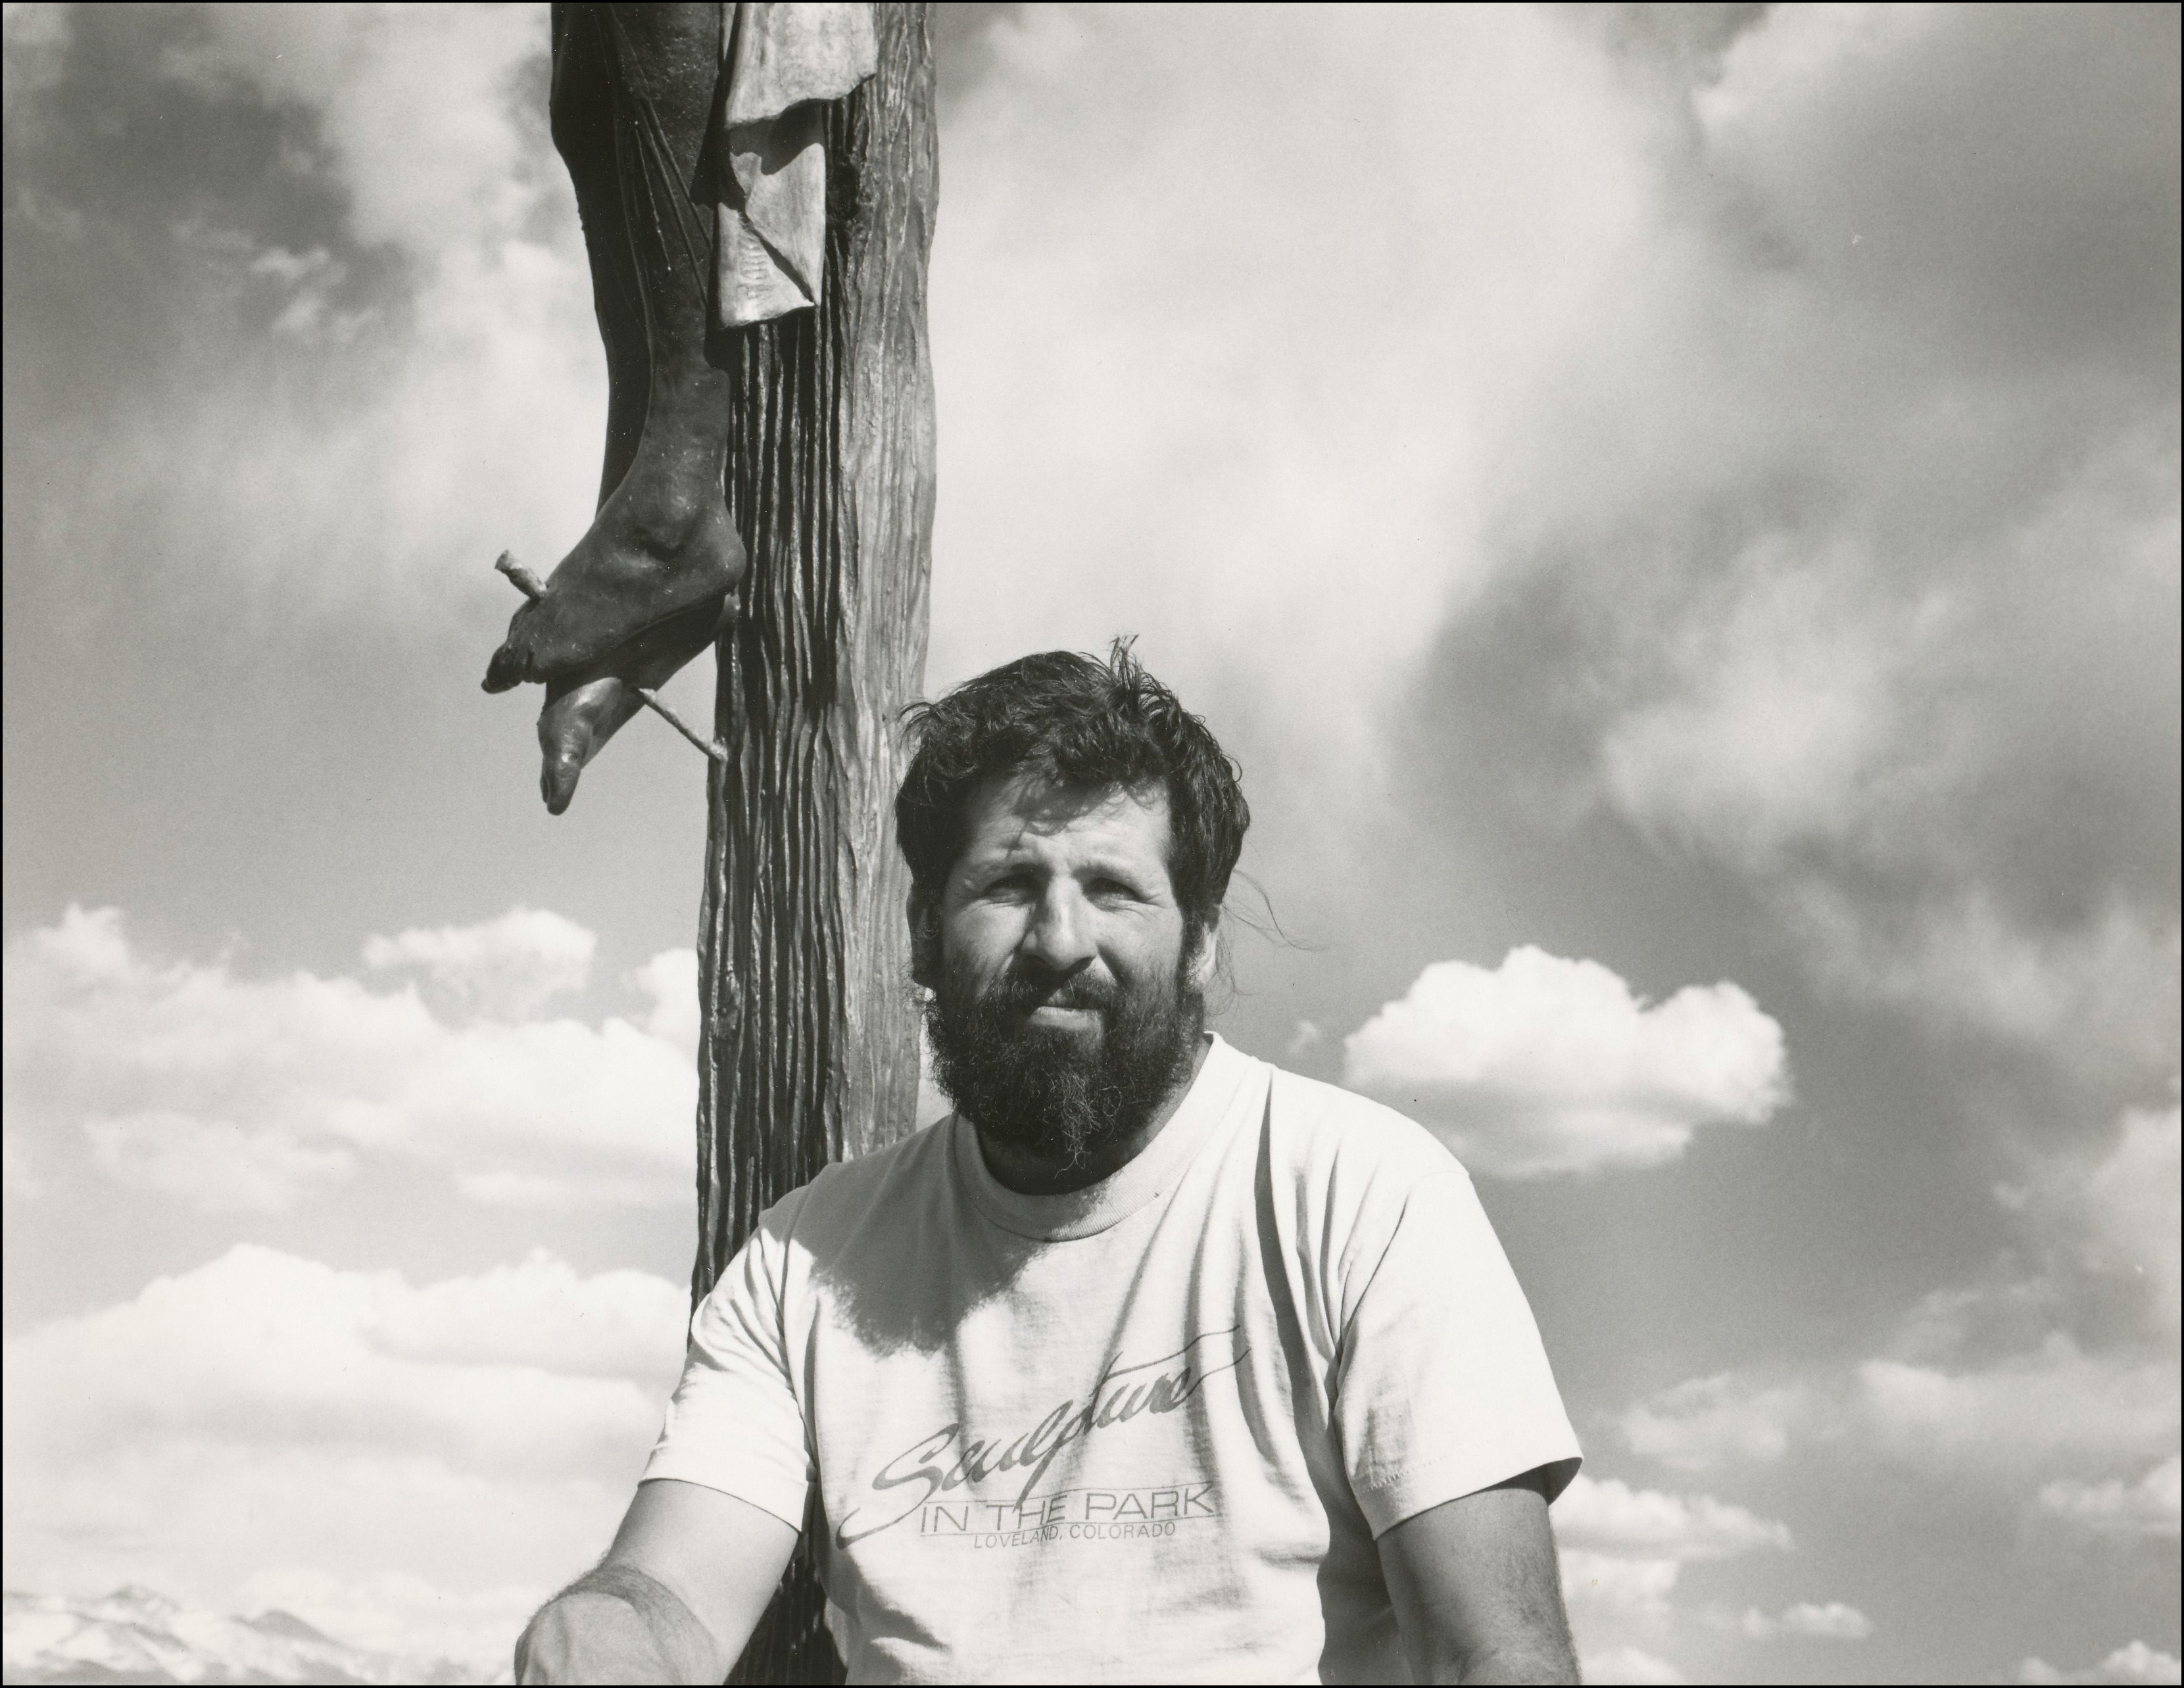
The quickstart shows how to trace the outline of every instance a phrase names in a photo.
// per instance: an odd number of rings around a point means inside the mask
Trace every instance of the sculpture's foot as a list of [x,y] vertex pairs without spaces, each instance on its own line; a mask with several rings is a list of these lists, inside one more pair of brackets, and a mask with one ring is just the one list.
[[644,706],[637,688],[655,689],[713,642],[724,620],[720,609],[707,604],[660,623],[589,672],[549,682],[537,731],[542,754],[541,794],[549,813],[559,816],[569,807],[582,769],[615,733]]
[[648,465],[642,456],[599,510],[590,529],[554,571],[541,597],[515,611],[506,638],[490,661],[483,688],[495,693],[531,681],[573,682],[595,675],[623,647],[681,614],[709,605],[717,613],[745,571],[747,556],[726,508],[717,465]]
[[610,738],[643,706],[637,692],[618,677],[606,675],[585,682],[550,683],[537,727],[542,755],[540,788],[547,810],[556,816],[565,812],[571,801],[582,770]]

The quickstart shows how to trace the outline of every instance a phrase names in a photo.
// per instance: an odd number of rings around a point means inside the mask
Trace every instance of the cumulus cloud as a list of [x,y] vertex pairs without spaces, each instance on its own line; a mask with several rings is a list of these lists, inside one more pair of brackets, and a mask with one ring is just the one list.
[[1776,1462],[1801,1444],[1846,1440],[1990,1493],[2018,1496],[2035,1521],[2122,1539],[2172,1537],[2177,1530],[2177,1439],[2184,1418],[2178,1375],[2179,1116],[2176,1109],[2126,1109],[2103,1148],[2038,1156],[2029,1184],[2001,1190],[2045,1270],[2034,1274],[1927,1295],[1899,1323],[1882,1352],[1849,1363],[1803,1371],[1738,1369],[1688,1379],[1626,1407],[1613,1420],[1621,1441],[1634,1452],[1674,1470],[1708,1472]]
[[651,1001],[652,1006],[640,1022],[644,1030],[681,1052],[694,1065],[699,1049],[700,1026],[698,959],[694,950],[682,949],[661,952],[632,972],[629,981],[632,987]]
[[1672,1669],[1646,1650],[1673,1632],[1678,1613],[1673,1598],[1687,1565],[1717,1562],[1760,1551],[1787,1552],[1793,1545],[1787,1526],[1708,1495],[1690,1496],[1632,1487],[1616,1479],[1598,1479],[1581,1473],[1556,1503],[1555,1519],[1563,1585],[1589,1680],[1683,1680],[1681,1675],[1644,1675],[1646,1669]]
[[1793,1545],[1786,1526],[1709,1496],[1690,1496],[1652,1490],[1635,1490],[1617,1479],[1597,1479],[1581,1473],[1556,1504],[1555,1522],[1567,1594],[1580,1613],[1664,1619],[1683,1566],[1716,1561],[1763,1549],[1786,1551]]
[[585,1277],[542,1249],[516,1264],[498,1266],[479,1274],[409,1288],[398,1279],[374,1279],[367,1332],[381,1351],[395,1359],[443,1365],[507,1364],[571,1376],[655,1379],[679,1360],[688,1308],[684,1290],[652,1275],[622,1267]]
[[99,1168],[119,1183],[177,1197],[203,1212],[283,1212],[320,1188],[343,1181],[355,1171],[356,1156],[346,1145],[305,1143],[276,1124],[254,1129],[224,1120],[199,1118],[171,1111],[151,1110],[116,1117],[87,1117],[81,1123]]
[[[2177,1378],[2179,1242],[2178,1116],[2175,1110],[2126,1110],[2101,1152],[2064,1151],[2042,1160],[2023,1206],[2031,1235],[2047,1256],[2043,1274],[1996,1292],[1931,1295],[1906,1323],[1895,1351],[1857,1366],[1847,1408],[1858,1430],[1898,1455],[2022,1488],[2040,1514],[2095,1527],[2104,1518],[2120,1533],[2164,1534],[2175,1530],[2175,1448],[2184,1412]],[[2029,1344],[2008,1341],[2008,1329],[2045,1312],[2050,1325]],[[2098,1318],[2071,1317],[2073,1306],[2105,1308]]]
[[1555,1521],[1563,1585],[1588,1681],[1681,1681],[1685,1677],[1658,1652],[1665,1642],[1708,1642],[1709,1631],[1763,1643],[1785,1636],[1841,1641],[1864,1640],[1874,1628],[1864,1613],[1841,1602],[1796,1603],[1776,1617],[1752,1607],[1741,1616],[1705,1606],[1692,1610],[1677,1600],[1683,1574],[1691,1565],[1713,1564],[1758,1552],[1788,1552],[1795,1546],[1787,1525],[1713,1496],[1635,1488],[1624,1481],[1580,1474],[1555,1507]]
[[2132,1279],[2143,1285],[2148,1302],[2143,1311],[2151,1333],[2174,1332],[2178,1325],[2184,1276],[2184,1117],[2174,1105],[2165,1110],[2129,1110],[2121,1117],[2116,1139],[2107,1152],[2090,1162],[2060,1162],[2048,1175],[2051,1195],[2082,1229],[2084,1262],[2097,1273]]
[[1820,880],[1808,879],[1782,891],[1781,912],[1820,983],[1848,994],[1903,1006],[1951,1029],[1970,1028],[2050,1054],[2059,1067],[2091,1075],[2148,1075],[2173,1067],[2178,1056],[2180,930],[2172,913],[2118,898],[2098,912],[2059,929],[2042,930],[2012,915],[1983,889],[1934,894],[1912,904],[1876,907]]
[[[2021,1506],[2033,1524],[2121,1541],[2174,1540],[2178,1529],[2180,1396],[2174,1355],[2134,1345],[2090,1353],[2064,1331],[2053,1330],[2033,1349],[1981,1359],[1880,1356],[1842,1369],[1820,1368],[1797,1379],[1730,1373],[1689,1381],[1634,1404],[1615,1419],[1621,1439],[1634,1451],[1673,1468],[1706,1473],[1775,1462],[1797,1447],[1840,1442],[1884,1457],[1958,1490]],[[1908,1322],[1905,1345],[1929,1345],[1945,1315]],[[1768,1635],[1799,1633],[1786,1613],[1780,1621],[1755,1613]]]
[[1927,629],[1917,616],[1871,640],[1860,623],[1861,569],[1836,558],[1814,561],[1797,554],[1781,535],[1767,535],[1733,562],[1712,613],[1692,612],[1675,632],[1666,696],[1639,705],[1611,725],[1601,745],[1603,779],[1618,806],[1646,826],[1669,828],[1684,838],[1730,841],[1741,854],[1763,861],[1779,860],[1804,840],[1831,838],[1858,824],[1873,804],[1877,762],[1902,737],[1891,703],[1899,672],[1916,662]]
[[1676,1469],[1708,1471],[1778,1460],[1797,1440],[1851,1437],[1922,1467],[2031,1491],[2042,1474],[2064,1468],[2143,1470],[2176,1437],[2180,1418],[2174,1361],[2131,1351],[2090,1354],[2064,1332],[2054,1331],[2031,1351],[1972,1365],[1879,1356],[1842,1371],[1790,1380],[1730,1373],[1689,1381],[1649,1396],[1618,1416],[1618,1432],[1630,1448]]
[[2042,1486],[2037,1501],[2042,1513],[2095,1535],[2176,1537],[2180,1530],[2180,1508],[2184,1507],[2184,1462],[2173,1453],[2133,1484],[2114,1478],[2096,1485],[2063,1479]]
[[[595,1028],[569,1019],[443,1018],[411,985],[377,991],[353,978],[242,978],[227,961],[155,961],[133,946],[118,911],[70,909],[57,925],[22,933],[5,950],[7,1109],[12,1140],[30,1173],[80,1134],[110,1176],[212,1209],[279,1211],[348,1176],[372,1155],[438,1167],[478,1201],[555,1205],[685,1201],[693,1149],[694,962],[685,951],[657,957],[632,981],[654,998],[640,1024],[612,1016]],[[593,936],[549,913],[522,911],[479,927],[409,933],[365,946],[377,967],[421,966],[440,990],[473,1007],[508,1014],[582,979]]]
[[1614,972],[1594,961],[1563,960],[1528,945],[1512,950],[1496,970],[1455,961],[1435,964],[1345,1042],[1344,1082],[1408,1109],[1443,1134],[1474,1170],[1510,1178],[1659,1164],[1680,1156],[1701,1125],[1765,1123],[1787,1099],[1789,1087],[1782,1029],[1735,983],[1686,987],[1661,1003],[1646,1004]]
[[270,1451],[283,1445],[413,1452],[461,1469],[548,1473],[612,1465],[654,1411],[631,1376],[671,1377],[687,1305],[676,1286],[627,1269],[583,1280],[544,1254],[481,1277],[413,1288],[398,1273],[353,1273],[243,1244],[196,1271],[155,1280],[131,1302],[38,1327],[9,1341],[10,1418],[43,1456],[65,1463],[145,1436],[170,1436]]
[[1691,1496],[1631,1487],[1617,1479],[1599,1479],[1580,1474],[1557,1503],[1555,1519],[1560,1537],[1579,1547],[1598,1551],[1639,1552],[1681,1563],[1721,1559],[1760,1549],[1786,1551],[1792,1546],[1788,1527],[1707,1495]]
[[392,938],[376,935],[367,939],[362,952],[365,966],[373,971],[418,971],[456,1011],[469,1011],[514,1020],[530,1017],[556,995],[584,988],[598,941],[594,933],[550,911],[517,907],[494,920],[469,926],[409,929]]
[[2098,1664],[2077,1669],[2059,1669],[2038,1657],[2028,1657],[2020,1662],[2013,1680],[2025,1684],[2176,1684],[2184,1680],[2184,1663],[2176,1656],[2136,1640],[2109,1653]]
[[1768,1463],[1780,1459],[1789,1447],[1791,1429],[1808,1413],[1808,1391],[1795,1383],[1768,1383],[1738,1373],[1726,1373],[1687,1380],[1625,1409],[1617,1422],[1623,1440],[1632,1451],[1674,1469],[1706,1472],[1734,1463]]
[[1990,1367],[1963,1370],[1882,1358],[1857,1367],[1852,1403],[1858,1421],[1883,1446],[1908,1458],[1945,1462],[1956,1469],[2014,1474],[2059,1462],[2135,1462],[2176,1436],[2180,1418],[2174,1363],[2084,1352],[2067,1334],[2056,1331],[2034,1351]]
[[1741,1632],[1752,1640],[1768,1641],[1785,1636],[1848,1641],[1865,1641],[1874,1632],[1871,1620],[1853,1607],[1840,1602],[1808,1602],[1795,1603],[1777,1616],[1771,1616],[1756,1608],[1748,1609],[1738,1624]]
[[247,1245],[192,1271],[155,1280],[128,1302],[37,1325],[8,1340],[5,1371],[7,1573],[10,1579],[106,1586],[123,1575],[231,1608],[242,1599],[298,1596],[299,1608],[337,1618],[332,1632],[375,1646],[421,1634],[463,1657],[486,1658],[504,1650],[526,1604],[599,1549],[648,1447],[679,1358],[688,1307],[681,1288],[632,1270],[583,1276],[543,1253],[481,1275],[418,1285],[392,1272],[352,1272]]

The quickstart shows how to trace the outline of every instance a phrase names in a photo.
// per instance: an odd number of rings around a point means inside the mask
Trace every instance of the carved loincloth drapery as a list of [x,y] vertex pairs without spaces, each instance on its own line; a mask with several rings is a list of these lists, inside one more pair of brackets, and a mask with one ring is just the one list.
[[722,36],[726,70],[718,129],[722,153],[716,272],[718,319],[722,328],[740,328],[816,304],[822,293],[826,230],[826,159],[823,103],[849,95],[878,68],[878,42],[870,5],[860,3],[730,3],[724,6]]

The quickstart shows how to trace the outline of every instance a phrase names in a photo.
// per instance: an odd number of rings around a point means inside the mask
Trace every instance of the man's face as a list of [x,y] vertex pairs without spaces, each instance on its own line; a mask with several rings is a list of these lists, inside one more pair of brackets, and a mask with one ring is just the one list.
[[1021,775],[988,781],[973,796],[966,819],[965,844],[939,902],[937,946],[928,946],[924,980],[935,992],[928,1017],[940,1081],[965,1113],[989,1134],[1079,1162],[1090,1149],[1141,1125],[1190,1067],[1202,1022],[1202,989],[1213,957],[1211,931],[1190,945],[1168,873],[1169,818],[1165,792],[1072,789]]

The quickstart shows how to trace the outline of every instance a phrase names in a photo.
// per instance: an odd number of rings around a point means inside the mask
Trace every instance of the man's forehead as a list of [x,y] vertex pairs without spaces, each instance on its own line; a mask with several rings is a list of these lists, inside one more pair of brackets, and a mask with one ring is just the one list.
[[1002,847],[1015,838],[1078,832],[1111,836],[1135,833],[1164,850],[1169,835],[1169,804],[1164,783],[1155,779],[1137,785],[1076,783],[1041,771],[1019,770],[987,778],[973,792],[967,808],[968,842]]

